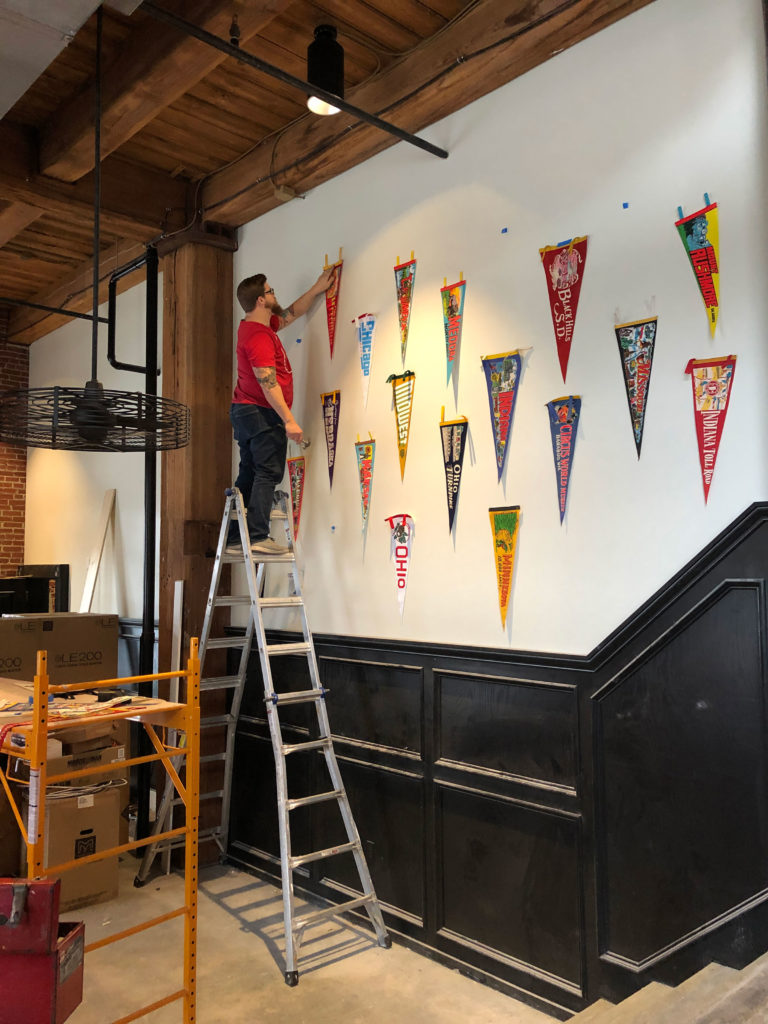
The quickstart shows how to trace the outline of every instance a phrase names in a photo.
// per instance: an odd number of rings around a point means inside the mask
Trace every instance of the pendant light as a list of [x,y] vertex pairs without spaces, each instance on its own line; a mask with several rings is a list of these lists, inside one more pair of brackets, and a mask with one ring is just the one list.
[[[344,98],[344,49],[337,41],[337,29],[331,25],[323,24],[316,27],[314,31],[314,40],[309,45],[307,51],[307,79],[308,83],[336,96]],[[307,107],[314,113],[325,116],[339,113],[339,108],[313,95],[308,98]]]

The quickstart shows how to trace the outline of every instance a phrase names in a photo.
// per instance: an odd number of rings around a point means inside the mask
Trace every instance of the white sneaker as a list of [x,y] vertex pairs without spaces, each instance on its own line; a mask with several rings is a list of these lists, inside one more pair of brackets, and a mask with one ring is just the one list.
[[288,554],[290,550],[287,546],[278,544],[271,537],[251,542],[251,550],[254,554],[273,555],[283,555]]

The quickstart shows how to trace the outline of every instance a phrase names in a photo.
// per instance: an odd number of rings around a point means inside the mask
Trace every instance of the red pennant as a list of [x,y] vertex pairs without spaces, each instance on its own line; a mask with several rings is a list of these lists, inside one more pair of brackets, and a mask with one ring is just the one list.
[[731,356],[700,360],[691,359],[687,365],[685,372],[691,375],[695,423],[705,499],[707,501],[728,406],[733,378],[735,372],[736,356]]
[[[330,353],[331,358],[333,358],[336,328],[339,293],[343,263],[340,250],[340,258],[332,267],[334,273],[331,285],[327,290],[325,294]],[[326,258],[326,270],[327,268],[327,256]]]
[[540,249],[541,260],[546,274],[548,291],[558,356],[562,375],[565,383],[575,321],[587,251],[587,236],[571,239],[556,246],[548,246]]

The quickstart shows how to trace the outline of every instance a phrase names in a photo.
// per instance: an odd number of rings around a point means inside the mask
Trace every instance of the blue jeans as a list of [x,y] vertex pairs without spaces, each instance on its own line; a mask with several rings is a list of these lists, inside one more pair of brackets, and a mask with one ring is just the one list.
[[[248,530],[251,542],[264,539],[269,536],[271,512],[275,488],[281,481],[284,473],[287,448],[287,438],[284,425],[278,413],[272,409],[250,404],[232,403],[230,413],[234,435],[239,447],[239,470],[235,485],[241,492],[247,511]],[[239,534],[231,524],[228,542],[239,541]]]

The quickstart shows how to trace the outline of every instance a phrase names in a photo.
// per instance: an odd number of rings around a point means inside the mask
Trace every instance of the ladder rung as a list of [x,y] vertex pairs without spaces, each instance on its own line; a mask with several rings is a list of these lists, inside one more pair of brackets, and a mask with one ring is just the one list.
[[265,563],[282,562],[287,563],[294,562],[295,558],[293,550],[290,550],[283,554],[266,555],[256,552],[252,552],[252,558],[254,563]]
[[375,901],[374,894],[368,894],[342,903],[313,912],[296,919],[293,924],[293,931],[298,932],[321,921],[332,918]]
[[328,801],[340,799],[344,790],[334,790],[305,797],[286,800],[286,806],[289,811],[301,807]]
[[233,595],[222,595],[214,598],[213,603],[216,606],[230,606],[247,605],[251,604],[249,596]]
[[360,842],[349,842],[336,847],[329,848],[298,856],[291,857],[289,861],[291,869],[302,866],[304,864],[360,849]]
[[220,677],[208,677],[200,681],[200,690],[211,690],[237,687],[241,681],[239,676],[222,676]]
[[201,718],[199,727],[204,728],[231,724],[234,720],[233,716],[228,714],[223,715],[213,716]]
[[332,741],[330,737],[318,740],[307,741],[294,744],[286,744],[281,747],[283,755],[287,755],[301,751],[307,751],[319,749],[330,746]]
[[247,642],[247,637],[237,636],[224,637],[208,639],[205,645],[205,650],[237,648],[243,648]]
[[260,598],[258,603],[260,607],[265,608],[294,607],[303,605],[303,599],[298,596],[275,597]]
[[265,645],[265,651],[269,657],[280,655],[284,655],[302,653],[309,653],[312,649],[311,643],[303,642],[296,642],[292,643],[272,644]]
[[220,753],[205,755],[200,757],[199,760],[200,763],[218,762],[226,760],[226,752],[220,752]]
[[288,517],[287,513],[277,509],[273,509],[270,518],[276,520],[286,520]]
[[281,693],[273,693],[265,698],[265,702],[277,705],[308,702],[309,701],[323,699],[329,691],[325,688],[302,691],[292,691]]

